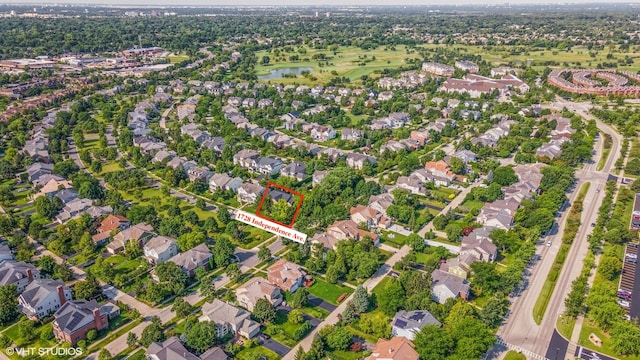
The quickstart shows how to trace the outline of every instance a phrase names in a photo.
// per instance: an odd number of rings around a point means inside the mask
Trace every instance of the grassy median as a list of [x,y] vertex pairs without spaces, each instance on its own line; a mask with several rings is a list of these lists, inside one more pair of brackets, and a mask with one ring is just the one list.
[[580,226],[580,222],[584,199],[591,183],[586,183],[581,186],[576,200],[572,206],[569,214],[567,218],[562,239],[562,244],[549,273],[546,281],[534,306],[533,313],[534,322],[539,325],[542,321],[544,315],[562,269],[565,260]]

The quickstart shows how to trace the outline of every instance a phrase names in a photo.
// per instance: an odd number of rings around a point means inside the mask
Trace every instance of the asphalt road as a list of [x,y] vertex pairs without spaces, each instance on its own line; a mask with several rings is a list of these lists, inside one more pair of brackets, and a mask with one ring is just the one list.
[[548,349],[546,353],[545,357],[550,360],[563,360],[566,353],[569,345],[568,341],[564,338],[554,329],[552,337],[550,341]]
[[[619,155],[620,142],[623,138],[607,125],[594,118],[588,113],[591,103],[574,103],[561,99],[554,102],[550,107],[560,111],[565,107],[589,120],[596,120],[600,131],[611,135],[613,140],[610,154],[602,171],[596,171],[596,167],[602,152],[602,137],[599,137],[598,142],[595,147],[596,153],[592,162],[586,164],[576,173],[577,183],[570,197],[570,201],[574,200],[583,183],[590,182],[591,186],[585,198],[581,220],[582,225],[569,252],[544,316],[541,325],[537,325],[533,319],[533,308],[558,251],[568,211],[565,211],[559,220],[558,234],[549,236],[541,241],[535,253],[542,257],[531,270],[530,286],[512,303],[511,314],[497,333],[507,342],[521,347],[537,354],[547,354],[555,328],[556,319],[564,310],[564,300],[570,289],[571,282],[579,275],[582,268],[582,262],[588,251],[588,243],[586,237],[592,230],[590,223],[595,222],[597,215],[597,210],[604,196],[604,191],[597,192],[598,187],[602,190]],[[549,247],[543,245],[547,240],[551,240],[553,245]],[[555,351],[552,344],[551,351]]]

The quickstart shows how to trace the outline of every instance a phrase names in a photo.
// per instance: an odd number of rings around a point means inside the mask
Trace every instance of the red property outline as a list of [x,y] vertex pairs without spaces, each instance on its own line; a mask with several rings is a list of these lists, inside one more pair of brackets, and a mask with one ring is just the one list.
[[[264,192],[256,212],[256,216],[261,218],[275,223],[292,229],[302,204],[304,198],[303,194],[293,190],[272,182],[268,182],[267,186]],[[266,216],[260,214],[260,211],[266,198],[268,193],[271,186],[278,188],[284,191],[300,197],[295,211],[291,222],[289,225],[279,222],[273,219]]]

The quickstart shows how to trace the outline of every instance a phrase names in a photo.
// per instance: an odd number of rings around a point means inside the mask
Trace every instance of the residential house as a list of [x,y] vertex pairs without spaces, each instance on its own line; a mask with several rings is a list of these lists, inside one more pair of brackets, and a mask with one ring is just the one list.
[[41,278],[39,269],[30,263],[20,262],[12,260],[5,260],[0,262],[0,286],[16,285],[17,291],[18,294],[23,292],[27,286],[29,284],[33,281]]
[[213,321],[216,325],[216,336],[220,338],[224,337],[227,333],[231,332],[250,339],[256,336],[260,331],[260,324],[250,319],[250,313],[244,310],[231,305],[215,298],[212,303],[205,303],[202,308],[203,315],[198,319],[201,321]]
[[401,310],[395,314],[391,324],[392,326],[392,336],[402,336],[410,340],[414,340],[417,333],[421,331],[426,325],[434,325],[439,326],[443,325],[428,311],[424,310],[407,311]]
[[358,224],[363,223],[369,228],[380,227],[378,228],[386,229],[391,226],[391,220],[382,213],[372,208],[366,206],[360,205],[350,208],[350,216],[351,220]]
[[251,168],[253,161],[259,157],[259,151],[250,149],[243,149],[236,153],[233,157],[233,164],[238,165],[244,168]]
[[72,300],[72,293],[70,288],[66,286],[62,280],[45,279],[36,279],[29,284],[18,298],[20,311],[25,314],[29,319],[34,320],[41,319],[53,313],[67,301]]
[[327,156],[329,160],[335,163],[336,162],[341,158],[345,156],[343,155],[345,154],[342,150],[333,148],[325,148],[321,150],[317,153],[318,158],[322,158],[322,156]]
[[364,137],[364,131],[355,129],[347,128],[341,130],[341,138],[342,140],[351,141],[356,141]]
[[306,272],[298,265],[283,259],[281,259],[269,267],[267,272],[269,282],[277,286],[284,291],[294,292],[302,285]]
[[[38,181],[41,176],[46,175],[52,174],[53,170],[53,164],[49,164],[40,162],[36,162],[26,167],[27,177],[28,181],[36,185],[43,185],[45,184]],[[49,181],[49,179],[46,180]]]
[[283,162],[279,159],[274,157],[262,157],[253,161],[250,170],[254,172],[260,173],[266,175],[274,175],[280,172],[280,169],[284,166]]
[[210,178],[214,174],[208,168],[204,167],[199,167],[195,166],[197,167],[192,167],[187,170],[187,174],[191,182],[200,181],[206,183],[208,183]]
[[372,165],[376,165],[376,158],[372,156],[356,153],[350,153],[346,158],[346,162],[347,166],[360,170],[364,168],[365,163],[368,162]]
[[477,217],[477,222],[484,225],[501,229],[505,230],[509,230],[513,225],[514,221],[514,217],[509,209],[506,209],[495,207],[490,204],[486,204],[481,209]]
[[136,241],[141,248],[150,239],[157,234],[153,233],[153,228],[151,225],[143,223],[139,223],[123,230],[113,236],[113,240],[106,246],[108,253],[115,254],[123,250],[128,241]]
[[398,141],[393,140],[389,140],[384,144],[380,147],[380,153],[382,154],[388,151],[388,152],[392,152],[392,153],[407,149],[406,145]]
[[468,252],[466,252],[454,258],[448,259],[440,265],[439,269],[459,277],[465,279],[467,278],[471,271],[471,264],[476,261],[476,258]]
[[397,336],[388,340],[381,338],[378,339],[374,347],[370,356],[365,359],[367,360],[419,360],[419,355],[415,349],[412,341],[403,336]]
[[330,140],[336,137],[336,133],[332,126],[321,126],[315,125],[312,129],[310,133],[311,138],[315,140],[315,141],[319,141],[322,142]]
[[274,306],[277,306],[281,304],[283,299],[280,289],[266,280],[260,277],[254,277],[235,290],[236,298],[239,304],[252,313],[256,304],[259,299],[265,299]]
[[35,199],[41,196],[53,197],[57,192],[63,189],[68,189],[72,187],[71,183],[66,180],[51,179],[43,185],[44,186],[32,197]]
[[284,176],[296,178],[299,182],[303,180],[307,177],[306,171],[308,167],[303,163],[298,161],[294,161],[283,168],[280,172],[281,175]]
[[405,189],[414,194],[425,194],[424,180],[413,174],[409,176],[399,176],[396,182],[396,187],[401,189]]
[[486,226],[484,227],[474,229],[471,233],[461,239],[460,255],[469,254],[473,256],[477,261],[491,262],[495,261],[497,257],[497,246],[490,241],[489,234],[497,228]]
[[225,173],[221,174],[213,174],[209,181],[209,188],[211,192],[214,192],[220,190],[228,191],[229,190],[237,192],[238,188],[242,185],[242,180],[238,177],[232,178]]
[[173,336],[162,342],[154,342],[150,344],[145,353],[148,360],[200,360],[199,357],[189,352],[181,343],[178,337]]
[[9,260],[13,260],[14,258],[13,254],[7,242],[1,242],[0,245],[0,264],[2,261]]
[[477,160],[477,156],[474,152],[467,150],[462,149],[464,150],[460,150],[453,154],[453,156],[459,159],[464,163],[467,164],[471,162],[476,162]]
[[449,168],[448,164],[442,160],[437,161],[430,161],[425,164],[425,169],[430,172],[433,177],[433,182],[437,185],[443,186],[447,186],[455,179],[455,175]]
[[392,205],[394,201],[393,195],[387,193],[383,193],[379,195],[371,195],[368,202],[368,206],[373,209],[381,213],[386,215],[386,210],[387,212],[388,207]]
[[441,270],[437,269],[431,273],[432,283],[432,296],[433,300],[443,305],[449,298],[457,298],[459,297],[465,300],[469,297],[470,291],[470,285],[466,280],[457,276]]
[[201,354],[200,356],[200,360],[228,360],[231,358],[219,347],[214,347]]
[[174,152],[172,151],[168,151],[162,150],[156,153],[152,159],[151,162],[155,164],[159,163],[163,163],[164,161],[168,161],[178,155]]
[[212,255],[207,245],[203,243],[185,252],[178,254],[167,260],[173,262],[181,268],[189,277],[193,277],[195,274],[195,269],[199,267],[203,267],[208,270],[209,268]]
[[163,262],[167,261],[178,254],[178,247],[175,239],[169,237],[163,236],[155,236],[148,241],[143,247],[144,256],[150,263],[154,265]]
[[89,301],[85,300],[69,300],[54,313],[53,330],[55,337],[60,341],[69,343],[74,346],[80,340],[86,339],[86,335],[88,331],[93,330],[99,331],[104,329],[108,329],[109,325],[108,315],[102,312],[97,302],[94,300]]
[[203,147],[214,151],[219,154],[221,154],[224,149],[226,145],[226,142],[224,138],[220,137],[213,137],[204,141],[202,144]]
[[241,185],[238,189],[237,193],[237,197],[238,201],[246,203],[254,203],[261,198],[265,190],[259,183],[248,182]]
[[118,229],[123,230],[127,228],[131,225],[130,221],[126,217],[119,215],[115,215],[109,214],[106,218],[102,220],[100,224],[96,230],[96,234],[92,236],[94,243],[99,246],[104,245],[110,238],[113,231]]
[[429,139],[429,135],[428,131],[424,130],[412,130],[410,134],[410,138],[419,142],[421,146],[423,146],[428,143]]
[[376,245],[379,240],[379,236],[375,233],[360,229],[357,223],[352,220],[343,220],[341,221],[337,221],[335,222],[327,228],[327,233],[332,236],[339,240],[348,239],[362,240],[365,237],[369,237]]
[[337,244],[340,240],[337,239],[331,235],[325,232],[320,232],[322,233],[316,233],[310,240],[311,244],[322,244],[325,249],[330,250],[336,250],[337,246]]
[[[66,205],[75,200],[78,198],[78,194],[74,189],[70,188],[66,189],[63,189],[57,192],[55,195],[62,203],[62,204]],[[85,203],[88,201],[85,198]],[[82,205],[86,205],[86,204],[82,204]]]
[[312,185],[315,186],[321,183],[322,181],[329,172],[330,171],[322,170],[317,170],[313,173],[312,178]]

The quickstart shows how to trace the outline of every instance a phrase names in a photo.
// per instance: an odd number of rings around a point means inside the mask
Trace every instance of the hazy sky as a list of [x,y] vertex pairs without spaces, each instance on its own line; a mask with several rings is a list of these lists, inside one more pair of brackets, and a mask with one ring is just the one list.
[[74,4],[91,4],[126,5],[166,5],[171,6],[190,5],[213,6],[296,6],[304,5],[325,6],[334,6],[357,5],[363,6],[372,5],[433,5],[500,4],[527,4],[536,3],[559,4],[582,3],[638,3],[640,0],[629,1],[613,0],[602,0],[598,1],[588,0],[561,1],[529,0],[511,0],[509,1],[499,0],[399,0],[392,1],[386,0],[273,0],[171,0],[65,0],[61,1],[49,0],[32,1],[16,0],[0,0],[0,3],[21,4],[29,3],[52,4],[61,4],[65,3]]

